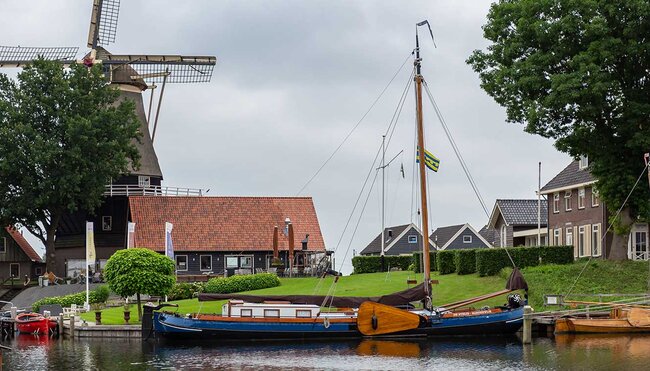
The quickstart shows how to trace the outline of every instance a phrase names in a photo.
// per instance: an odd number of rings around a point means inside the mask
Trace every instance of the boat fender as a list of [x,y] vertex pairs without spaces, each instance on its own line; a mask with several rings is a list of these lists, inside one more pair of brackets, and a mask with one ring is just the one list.
[[371,323],[373,330],[377,330],[378,326],[378,319],[374,313],[373,314],[371,318]]
[[329,318],[325,317],[327,318],[324,318],[323,324],[325,328],[329,328],[330,327],[330,323]]

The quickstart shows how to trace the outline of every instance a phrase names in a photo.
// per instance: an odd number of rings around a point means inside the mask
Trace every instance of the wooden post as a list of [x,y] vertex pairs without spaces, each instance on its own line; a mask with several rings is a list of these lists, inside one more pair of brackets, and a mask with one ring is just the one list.
[[62,313],[60,316],[59,314],[58,320],[59,334],[59,338],[62,339],[64,334],[64,321]]
[[75,315],[73,314],[71,315],[70,316],[70,336],[73,340],[74,339],[75,323]]
[[275,226],[274,228],[273,241],[273,259],[277,259],[279,258],[278,241],[279,232],[278,231],[278,226]]
[[293,267],[294,251],[294,234],[293,227],[291,223],[290,222],[288,226],[289,252],[289,277],[292,277],[293,272],[292,271]]
[[524,308],[523,331],[523,337],[522,342],[525,344],[530,344],[532,341],[532,315],[534,311],[531,306],[526,305]]

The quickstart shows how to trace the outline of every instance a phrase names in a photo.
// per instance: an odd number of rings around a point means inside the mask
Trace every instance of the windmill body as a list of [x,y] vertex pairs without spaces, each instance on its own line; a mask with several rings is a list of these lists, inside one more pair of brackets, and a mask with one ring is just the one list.
[[[165,86],[169,83],[188,83],[209,82],[217,59],[213,56],[148,55],[120,55],[111,53],[103,47],[115,41],[120,4],[120,0],[93,0],[87,47],[91,49],[80,59],[76,59],[78,47],[22,47],[0,46],[0,67],[20,67],[30,64],[38,57],[60,61],[64,66],[79,62],[89,67],[100,62],[107,80],[119,89],[121,94],[119,100],[129,99],[135,102],[136,114],[140,122],[141,139],[134,142],[140,154],[139,167],[129,167],[129,173],[107,184],[106,197],[102,205],[92,214],[82,210],[66,215],[61,222],[56,238],[56,275],[70,276],[82,269],[85,250],[85,221],[94,221],[98,263],[97,270],[102,268],[106,259],[116,251],[126,246],[126,233],[129,216],[128,197],[134,195],[164,196],[169,195],[201,195],[202,191],[197,189],[163,188],[162,183],[163,176],[154,147],[155,134]],[[144,95],[150,91],[149,110],[145,110]],[[157,84],[162,84],[155,100]],[[154,115],[151,110],[154,103],[157,107]]]

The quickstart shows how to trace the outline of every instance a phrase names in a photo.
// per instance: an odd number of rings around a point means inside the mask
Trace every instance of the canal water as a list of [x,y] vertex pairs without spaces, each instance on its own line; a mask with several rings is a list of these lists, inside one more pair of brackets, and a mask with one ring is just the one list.
[[418,341],[389,341],[367,340],[340,342],[217,344],[142,342],[138,340],[115,339],[61,340],[22,335],[3,343],[14,349],[3,353],[3,370],[177,370],[245,369],[294,370],[444,370],[448,371],[475,370],[650,370],[650,336],[607,335],[603,336],[558,336],[554,338],[535,338],[532,345],[523,346],[516,337],[471,339],[457,338],[450,340],[437,339]]

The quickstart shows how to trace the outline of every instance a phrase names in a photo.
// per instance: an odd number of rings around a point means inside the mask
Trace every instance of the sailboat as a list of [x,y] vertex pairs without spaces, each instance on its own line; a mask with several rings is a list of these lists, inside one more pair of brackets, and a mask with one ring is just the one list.
[[[376,337],[424,337],[438,335],[467,335],[510,334],[519,330],[523,322],[523,310],[524,302],[518,294],[509,294],[508,301],[504,306],[473,309],[469,305],[521,289],[527,290],[527,285],[520,272],[515,268],[507,283],[505,290],[437,307],[432,306],[429,245],[423,240],[424,281],[416,287],[392,294],[376,297],[344,297],[301,295],[274,295],[270,296],[233,294],[200,294],[198,301],[225,300],[221,314],[198,314],[184,315],[163,311],[153,311],[153,329],[157,336],[197,339],[230,340],[314,339]],[[418,147],[425,149],[422,108],[422,86],[421,63],[418,34],[416,30],[415,67],[416,104]],[[418,151],[422,218],[422,231],[428,231],[428,218],[424,151]],[[414,309],[413,302],[421,302],[421,308]],[[322,311],[322,307],[337,308],[333,311]],[[417,25],[429,24],[425,21]]]

